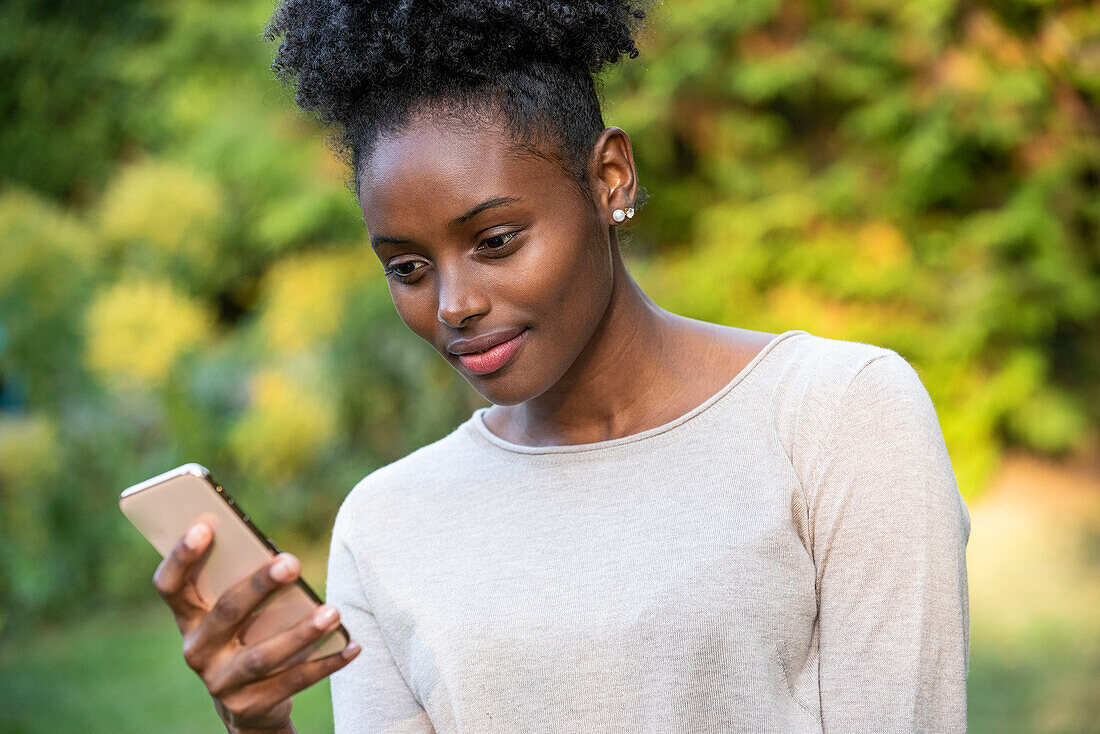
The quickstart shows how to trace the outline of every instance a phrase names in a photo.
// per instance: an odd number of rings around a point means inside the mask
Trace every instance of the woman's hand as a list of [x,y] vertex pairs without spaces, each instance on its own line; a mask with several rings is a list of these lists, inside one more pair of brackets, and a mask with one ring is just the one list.
[[158,567],[153,578],[155,587],[172,610],[183,637],[183,655],[188,665],[200,676],[215,702],[215,707],[231,733],[252,730],[294,731],[290,723],[291,696],[333,673],[351,661],[359,651],[358,643],[351,642],[343,651],[308,662],[309,646],[339,626],[339,616],[334,608],[324,605],[289,629],[247,646],[240,642],[239,628],[257,607],[274,592],[296,581],[301,567],[296,557],[282,552],[264,566],[225,591],[211,607],[199,595],[194,581],[204,562],[214,532],[202,522],[191,528]]

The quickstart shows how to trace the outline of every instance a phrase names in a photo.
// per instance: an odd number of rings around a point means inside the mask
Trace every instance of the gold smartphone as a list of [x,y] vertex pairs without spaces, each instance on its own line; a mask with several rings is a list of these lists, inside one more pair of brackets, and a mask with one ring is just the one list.
[[[166,556],[190,527],[201,520],[214,530],[213,546],[196,580],[197,589],[204,601],[211,605],[229,587],[252,574],[280,551],[252,522],[249,517],[213,478],[205,467],[195,463],[189,463],[127,488],[120,496],[120,509],[162,556]],[[311,613],[323,601],[300,576],[297,581],[269,596],[246,622],[241,635],[242,644],[252,644],[290,627]],[[343,650],[351,639],[343,625],[317,641],[307,659],[314,659]]]

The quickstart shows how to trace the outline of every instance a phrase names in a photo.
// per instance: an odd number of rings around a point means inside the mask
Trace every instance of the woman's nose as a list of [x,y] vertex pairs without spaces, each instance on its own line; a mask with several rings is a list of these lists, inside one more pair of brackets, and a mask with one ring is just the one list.
[[467,325],[470,320],[488,312],[488,302],[483,291],[472,278],[459,272],[446,274],[441,273],[439,279],[438,306],[437,317],[440,322],[452,328],[457,329]]

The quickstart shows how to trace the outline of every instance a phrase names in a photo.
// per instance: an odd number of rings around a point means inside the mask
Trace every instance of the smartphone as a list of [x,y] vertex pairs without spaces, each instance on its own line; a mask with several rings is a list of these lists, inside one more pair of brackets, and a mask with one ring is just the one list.
[[[197,590],[203,600],[212,605],[227,588],[252,574],[280,551],[271,540],[261,533],[242,509],[211,476],[207,468],[195,463],[189,463],[127,488],[120,496],[120,509],[162,556],[166,556],[190,527],[201,520],[214,530],[211,550],[196,580]],[[242,643],[251,644],[291,627],[313,611],[323,601],[301,577],[296,582],[275,592],[265,600],[246,623],[240,636]],[[306,659],[315,659],[344,649],[351,639],[343,625],[317,641]]]

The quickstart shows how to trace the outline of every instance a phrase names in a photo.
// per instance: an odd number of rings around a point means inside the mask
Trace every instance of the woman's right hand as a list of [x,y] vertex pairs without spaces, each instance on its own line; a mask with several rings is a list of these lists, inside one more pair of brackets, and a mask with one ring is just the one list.
[[240,643],[240,626],[263,601],[273,593],[297,580],[301,567],[296,557],[282,552],[252,574],[225,591],[212,606],[202,600],[194,582],[203,564],[214,533],[203,523],[191,527],[159,565],[153,579],[155,587],[172,610],[183,637],[183,655],[188,665],[200,676],[215,702],[215,707],[230,733],[251,730],[294,731],[290,723],[291,696],[333,673],[351,661],[359,651],[358,643],[352,642],[342,651],[316,660],[304,660],[309,646],[339,626],[339,616],[335,609],[325,604],[290,628],[249,646]]

